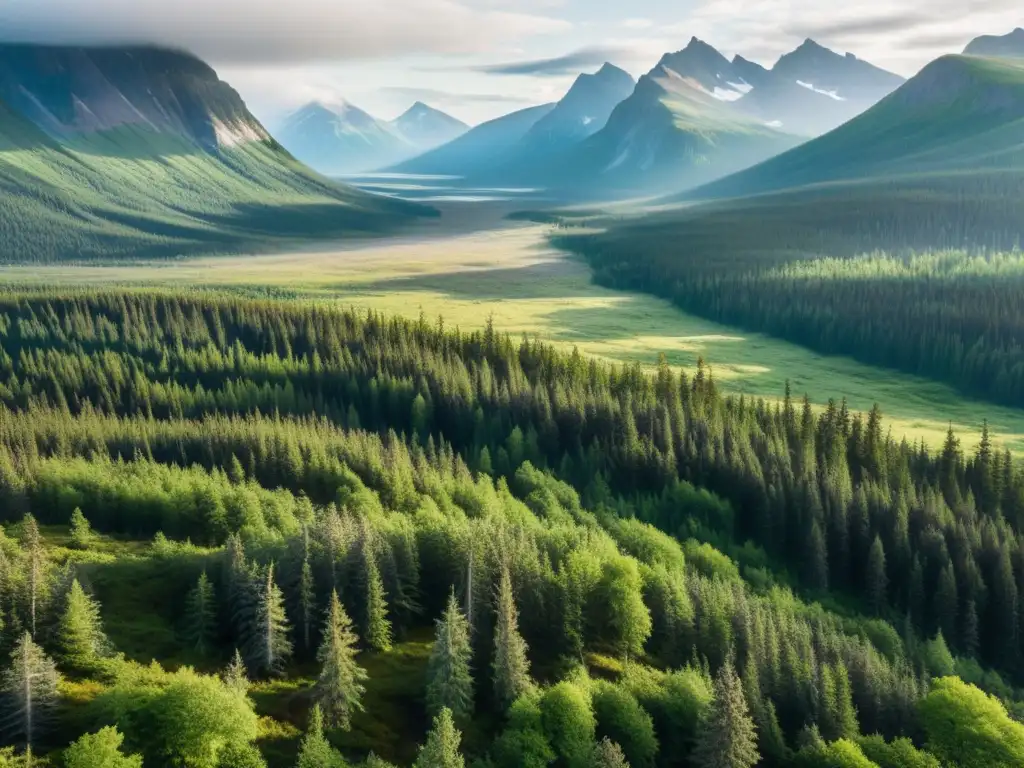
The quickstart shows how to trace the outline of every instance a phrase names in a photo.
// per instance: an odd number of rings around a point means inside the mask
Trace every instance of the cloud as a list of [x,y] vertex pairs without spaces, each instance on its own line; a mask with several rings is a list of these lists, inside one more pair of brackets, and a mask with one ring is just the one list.
[[628,29],[639,30],[648,29],[654,26],[654,22],[652,20],[645,18],[632,18],[624,21],[623,26]]
[[68,44],[94,44],[153,43],[185,48],[205,58],[222,64],[291,64],[342,61],[421,54],[476,54],[491,51],[496,46],[538,35],[563,32],[572,27],[568,22],[542,14],[503,9],[486,0],[219,0],[0,0],[0,40]]
[[512,95],[480,93],[469,93],[446,91],[437,89],[399,86],[386,86],[379,90],[384,93],[413,101],[422,101],[437,105],[459,106],[473,104],[532,104],[535,100]]
[[493,75],[519,75],[547,77],[577,74],[583,70],[600,66],[608,61],[624,54],[623,49],[606,47],[593,47],[581,49],[566,55],[554,58],[522,61],[475,67],[475,71]]

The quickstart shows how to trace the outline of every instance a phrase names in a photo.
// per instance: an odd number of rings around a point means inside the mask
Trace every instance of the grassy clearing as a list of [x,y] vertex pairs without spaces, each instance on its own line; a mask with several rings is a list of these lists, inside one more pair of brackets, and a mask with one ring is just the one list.
[[777,398],[789,378],[796,393],[806,392],[819,405],[845,396],[853,408],[864,410],[879,402],[895,434],[940,443],[950,422],[970,444],[986,418],[1001,441],[1017,453],[1024,453],[1024,412],[965,399],[950,387],[841,358],[821,356],[796,345],[711,322],[681,312],[668,302],[647,295],[613,291],[592,284],[588,267],[546,246],[546,227],[532,225],[453,235],[450,229],[391,239],[387,242],[314,249],[278,256],[208,258],[115,266],[33,266],[3,268],[0,275],[10,283],[62,283],[77,285],[187,286],[333,302],[407,316],[443,316],[447,326],[482,327],[491,315],[497,328],[516,334],[529,334],[606,359],[654,365],[663,351],[672,365],[692,369],[701,355],[712,365],[716,377],[728,391]]

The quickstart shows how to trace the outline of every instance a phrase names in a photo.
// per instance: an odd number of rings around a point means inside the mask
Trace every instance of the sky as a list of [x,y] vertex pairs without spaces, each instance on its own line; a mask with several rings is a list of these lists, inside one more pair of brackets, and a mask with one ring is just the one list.
[[384,119],[392,119],[418,99],[473,124],[514,110],[559,99],[580,71],[595,71],[607,60],[638,76],[651,69],[665,52],[680,50],[695,35],[730,56],[736,53],[769,66],[808,37],[841,53],[851,52],[879,66],[909,77],[937,55],[960,51],[975,35],[1004,34],[1024,24],[1024,7],[1019,0],[851,0],[840,4],[811,0],[377,0],[0,0],[0,38],[8,41],[87,44],[155,43],[188,49],[211,63],[241,94],[258,117],[272,127],[291,111],[312,100],[353,103]]

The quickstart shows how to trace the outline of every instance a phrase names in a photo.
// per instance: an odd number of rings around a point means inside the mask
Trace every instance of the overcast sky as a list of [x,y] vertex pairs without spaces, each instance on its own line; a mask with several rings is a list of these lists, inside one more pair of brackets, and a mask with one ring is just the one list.
[[287,112],[314,98],[332,103],[344,98],[384,118],[392,118],[419,99],[473,123],[519,108],[560,98],[578,71],[595,70],[607,59],[638,75],[650,69],[664,52],[679,50],[693,35],[704,39],[727,55],[737,53],[769,65],[808,36],[841,52],[850,52],[908,77],[934,56],[957,51],[978,34],[1004,34],[1024,23],[1022,0],[853,0],[840,4],[811,0],[392,0],[0,0],[0,39],[43,42],[151,42],[185,47],[206,59],[240,91],[255,113],[272,127]]

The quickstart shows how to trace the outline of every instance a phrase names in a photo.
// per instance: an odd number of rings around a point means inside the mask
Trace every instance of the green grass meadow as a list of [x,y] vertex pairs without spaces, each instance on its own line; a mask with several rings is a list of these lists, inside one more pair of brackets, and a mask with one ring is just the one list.
[[1000,443],[1024,455],[1024,411],[964,399],[952,387],[858,363],[852,359],[818,355],[794,344],[720,325],[679,311],[668,302],[647,295],[614,291],[594,285],[585,264],[548,246],[546,226],[506,226],[460,235],[427,223],[421,234],[359,244],[325,245],[283,255],[218,257],[113,265],[4,267],[0,275],[9,284],[66,284],[72,286],[184,287],[327,302],[410,317],[443,317],[446,325],[470,329],[482,327],[491,316],[497,329],[517,335],[527,334],[607,360],[654,365],[663,352],[672,365],[691,370],[703,356],[726,391],[779,399],[788,378],[795,393],[807,393],[817,406],[845,396],[853,409],[866,410],[878,402],[897,436],[939,444],[951,422],[967,446],[974,443],[986,418]]

